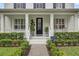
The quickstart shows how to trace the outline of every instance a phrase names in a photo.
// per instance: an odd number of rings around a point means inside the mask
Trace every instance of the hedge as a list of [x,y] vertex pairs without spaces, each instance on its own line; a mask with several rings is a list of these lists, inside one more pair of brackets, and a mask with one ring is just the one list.
[[59,50],[59,48],[55,45],[56,44],[51,42],[53,41],[49,40],[47,42],[47,46],[49,50],[48,50],[50,55],[53,56],[64,56],[65,53],[64,52]]
[[5,47],[12,47],[12,46],[16,47],[17,46],[18,47],[19,45],[20,47],[23,42],[27,42],[28,41],[20,40],[15,40],[7,39],[4,39],[0,40],[0,46]]
[[79,32],[55,32],[55,37],[56,35],[57,39],[79,39]]
[[61,46],[67,45],[68,46],[72,45],[76,46],[74,45],[79,45],[79,32],[55,32],[56,40],[55,41],[51,41],[53,42],[57,45],[63,45]]
[[12,33],[0,33],[0,39],[10,39],[14,40],[15,39],[21,39],[21,41],[24,37],[24,33],[20,32],[21,33],[14,32],[10,32]]

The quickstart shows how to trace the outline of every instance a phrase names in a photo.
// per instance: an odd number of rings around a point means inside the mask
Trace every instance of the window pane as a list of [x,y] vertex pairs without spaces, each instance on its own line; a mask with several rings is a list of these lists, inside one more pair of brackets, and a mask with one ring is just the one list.
[[59,24],[61,24],[61,19],[59,19]]
[[18,28],[16,24],[14,27],[14,29],[17,29]]
[[34,8],[45,8],[45,3],[34,3],[33,6],[34,4]]
[[15,19],[14,23],[17,24],[17,19]]
[[63,28],[61,27],[63,26],[59,25],[59,29]]
[[21,19],[21,24],[23,24],[23,19]]
[[65,3],[53,3],[53,8],[65,8]]
[[21,29],[25,29],[25,26],[23,25],[21,25]]
[[14,29],[25,29],[25,20],[23,19],[15,19],[14,23],[15,21],[14,25]]
[[62,24],[62,29],[65,28],[64,24],[63,26]]
[[62,8],[65,8],[65,3],[62,3]]
[[62,19],[62,24],[64,24],[64,19]]
[[53,8],[56,8],[56,3],[53,3]]
[[18,8],[26,8],[26,4],[24,3],[14,3],[14,7],[15,9]]
[[56,19],[56,24],[58,24],[58,19]]

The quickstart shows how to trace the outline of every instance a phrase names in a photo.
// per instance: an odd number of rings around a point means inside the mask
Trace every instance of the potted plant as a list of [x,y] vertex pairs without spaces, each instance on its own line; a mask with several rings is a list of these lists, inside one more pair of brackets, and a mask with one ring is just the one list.
[[48,27],[45,27],[45,33],[47,37],[48,35]]
[[34,36],[35,27],[34,29],[35,25],[35,24],[33,20],[33,18],[30,22],[30,28],[31,36]]

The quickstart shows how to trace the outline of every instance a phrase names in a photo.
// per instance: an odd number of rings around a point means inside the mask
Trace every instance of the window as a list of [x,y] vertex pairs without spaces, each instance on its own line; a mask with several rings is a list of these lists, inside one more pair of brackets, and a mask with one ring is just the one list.
[[25,29],[25,20],[23,19],[15,19],[14,22],[14,28],[15,30],[20,29]]
[[65,27],[64,19],[55,19],[55,23],[54,21],[55,25],[55,29],[64,29]]
[[14,7],[15,9],[20,8],[24,8],[25,9],[26,8],[26,4],[24,3],[14,3]]
[[45,3],[34,3],[34,8],[45,8]]
[[65,3],[53,3],[53,8],[65,8]]

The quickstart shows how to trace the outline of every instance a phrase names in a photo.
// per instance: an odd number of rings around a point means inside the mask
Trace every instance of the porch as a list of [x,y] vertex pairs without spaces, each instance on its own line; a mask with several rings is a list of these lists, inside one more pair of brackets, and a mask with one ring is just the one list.
[[[53,14],[49,13],[51,14],[46,14],[42,13],[44,14],[40,13],[34,14],[30,13],[32,14],[1,14],[1,19],[0,17],[1,24],[1,28],[0,26],[1,30],[0,31],[3,32],[24,32],[25,34],[25,36],[23,37],[28,38],[49,38],[49,37],[54,35],[54,32],[73,32],[78,31],[77,26],[78,26],[77,21],[77,20],[74,14],[60,14],[62,13],[58,14],[60,13],[56,14],[58,13],[55,14],[51,13]],[[32,19],[35,25],[34,26],[34,32],[32,36],[32,32],[30,27],[31,21]]]

